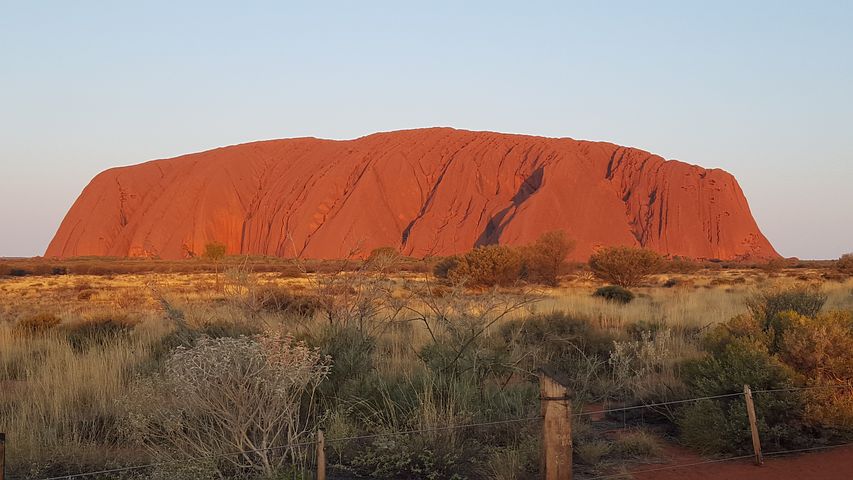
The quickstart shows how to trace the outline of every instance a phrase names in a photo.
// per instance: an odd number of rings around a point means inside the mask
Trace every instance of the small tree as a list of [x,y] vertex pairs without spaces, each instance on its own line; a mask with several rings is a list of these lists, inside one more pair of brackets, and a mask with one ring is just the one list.
[[594,253],[589,260],[589,265],[594,274],[607,282],[627,288],[635,287],[652,275],[660,271],[664,263],[663,258],[658,254],[649,250],[622,246],[604,248]]
[[526,248],[526,265],[528,280],[556,287],[558,277],[565,265],[566,256],[576,247],[574,241],[570,240],[563,231],[551,231],[542,235],[531,245]]
[[206,243],[203,257],[213,262],[217,285],[219,282],[219,264],[226,255],[227,251],[227,247],[224,243],[214,242]]
[[222,260],[225,256],[227,252],[227,246],[222,243],[216,241],[205,244],[204,257],[214,262],[215,263]]
[[396,248],[388,246],[374,248],[370,253],[366,261],[366,265],[369,270],[386,271],[398,264],[402,256]]

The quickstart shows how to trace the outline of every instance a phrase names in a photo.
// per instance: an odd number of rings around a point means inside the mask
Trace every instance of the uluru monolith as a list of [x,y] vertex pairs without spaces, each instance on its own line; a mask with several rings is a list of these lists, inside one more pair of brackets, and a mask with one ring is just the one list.
[[584,260],[598,246],[623,245],[642,246],[666,255],[731,260],[775,258],[779,256],[759,229],[736,179],[724,170],[703,168],[610,143],[439,128],[384,132],[346,141],[300,138],[254,142],[104,171],[91,181],[71,208],[45,253],[49,257],[96,256],[150,256],[176,260],[202,253],[206,244],[214,241],[226,244],[229,253],[311,258],[341,258],[356,250],[365,254],[375,247],[390,246],[414,257],[454,254],[485,244],[525,244],[547,231],[563,230],[578,243],[572,257]]

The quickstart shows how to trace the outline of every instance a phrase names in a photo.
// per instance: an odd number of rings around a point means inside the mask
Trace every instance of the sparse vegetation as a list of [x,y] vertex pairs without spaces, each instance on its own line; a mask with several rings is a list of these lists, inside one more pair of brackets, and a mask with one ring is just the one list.
[[[379,478],[529,478],[538,474],[540,425],[536,422],[431,431],[436,428],[532,416],[540,412],[535,370],[546,365],[565,373],[579,411],[585,405],[645,405],[667,400],[739,392],[747,382],[756,390],[827,386],[851,380],[852,281],[817,284],[824,270],[809,271],[810,285],[798,285],[804,271],[773,273],[756,268],[702,270],[678,274],[680,288],[666,288],[661,277],[634,287],[632,302],[604,301],[591,295],[604,284],[582,271],[558,276],[558,286],[540,291],[527,289],[524,269],[506,286],[493,287],[449,281],[397,269],[410,260],[381,261],[379,252],[374,258],[298,267],[299,275],[224,258],[222,288],[215,286],[210,274],[45,275],[3,278],[0,283],[0,428],[15,437],[6,447],[13,476],[37,478],[170,459],[181,463],[145,471],[145,478],[298,476],[311,461],[310,448],[279,449],[244,459],[188,462],[189,457],[249,447],[204,421],[221,414],[249,428],[251,444],[263,443],[263,430],[280,430],[283,439],[309,439],[321,426],[329,439],[423,429],[425,433],[328,443],[329,467],[346,475]],[[575,456],[579,471],[591,474],[609,473],[626,462],[645,462],[658,456],[663,439],[642,424],[652,422],[703,452],[749,451],[750,445],[742,399],[729,397],[666,408],[646,408],[619,417],[618,433],[605,436],[593,422],[576,422]],[[768,449],[842,441],[851,430],[853,391],[838,389],[755,394],[763,438]],[[282,352],[281,362],[296,361],[295,351],[309,352],[319,375],[309,384],[283,384],[273,371],[296,371],[272,360],[269,352]],[[206,411],[216,400],[253,397],[224,404],[235,405],[290,405],[288,416],[273,428],[246,409]],[[249,367],[263,371],[264,385],[240,383]],[[286,403],[269,396],[296,391]],[[212,442],[191,442],[181,435],[198,435]],[[515,250],[523,268],[529,251]],[[451,272],[461,256],[446,262]]]

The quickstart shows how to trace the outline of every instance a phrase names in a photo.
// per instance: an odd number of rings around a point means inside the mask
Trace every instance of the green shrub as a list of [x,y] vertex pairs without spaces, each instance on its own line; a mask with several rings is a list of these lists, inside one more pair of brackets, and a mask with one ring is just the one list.
[[633,293],[627,289],[617,285],[612,285],[603,287],[597,289],[593,294],[594,297],[598,297],[615,303],[626,304],[630,303],[636,297]]
[[[701,359],[687,362],[684,369],[684,378],[693,396],[715,396],[741,392],[744,385],[750,385],[753,390],[786,389],[794,385],[796,373],[768,352],[764,345],[747,339],[733,338],[715,354]],[[683,442],[706,453],[721,453],[726,452],[743,453],[751,450],[751,439],[742,396],[732,396],[687,405],[680,410],[677,421]],[[795,392],[778,392],[773,395],[766,395],[756,402],[756,413],[763,444],[767,447],[799,448],[809,443],[802,419],[804,406],[801,397]]]
[[664,260],[660,255],[649,250],[621,246],[616,247],[607,247],[593,253],[589,259],[589,265],[594,274],[600,278],[612,284],[627,288],[635,287],[652,275],[659,272],[663,268]]
[[[531,372],[543,366],[549,366],[563,373],[568,384],[576,398],[586,400],[598,398],[608,390],[607,360],[614,338],[608,331],[598,327],[584,317],[572,316],[562,312],[554,312],[549,314],[537,315],[507,322],[499,329],[504,344],[493,347],[502,352],[511,352],[513,356],[503,361]],[[509,362],[514,357],[520,357],[519,361]]]
[[524,351],[538,351],[544,354],[538,361],[545,363],[570,356],[580,351],[592,355],[607,355],[611,347],[613,338],[608,332],[594,326],[590,320],[583,317],[570,315],[561,311],[545,314],[541,314],[507,322],[501,328],[500,332],[505,342],[517,344]]
[[336,402],[343,392],[352,393],[350,386],[363,382],[373,369],[373,353],[375,349],[375,340],[371,337],[363,335],[356,327],[344,327],[328,326],[321,331],[318,338],[311,339],[312,344],[319,346],[321,352],[334,360],[334,366],[327,379],[320,387],[321,397],[329,402]]
[[384,479],[465,480],[471,478],[478,478],[480,449],[478,445],[471,443],[461,446],[453,446],[450,442],[426,441],[419,437],[388,437],[376,441],[362,450],[351,462],[352,468],[355,472],[371,478]]
[[784,312],[791,311],[804,316],[814,318],[820,312],[827,300],[827,295],[816,288],[800,286],[791,288],[766,292],[761,293],[750,299],[747,305],[751,314],[763,324],[765,329],[771,328],[778,315]]

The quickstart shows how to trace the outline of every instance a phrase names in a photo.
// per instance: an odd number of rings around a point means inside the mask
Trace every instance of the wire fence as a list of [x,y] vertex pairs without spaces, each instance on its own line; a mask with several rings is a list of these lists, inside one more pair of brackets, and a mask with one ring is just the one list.
[[[199,457],[186,458],[108,469],[40,478],[39,480],[69,480],[79,478],[128,472],[136,470],[141,470],[183,463],[189,463],[228,457],[308,446],[314,446],[318,444],[317,440],[284,444],[271,447],[258,449],[250,449]],[[332,438],[327,438],[323,441],[327,444],[373,439],[383,437],[413,435],[454,430],[522,423],[542,420],[542,415],[536,416],[454,425],[389,432]]]
[[[115,474],[185,463],[190,463],[242,455],[303,447],[317,446],[317,439],[309,441],[283,444],[265,448],[243,450],[205,456],[162,461],[122,467],[40,478],[39,480],[69,480],[95,476]],[[543,419],[542,415],[472,423],[406,430],[393,432],[386,432],[324,439],[326,444],[366,440],[384,437],[401,436],[522,423],[538,421]],[[691,398],[579,412],[572,414],[572,417],[580,417],[684,404],[708,400],[714,400],[745,396],[744,391]],[[657,472],[703,465],[735,461],[754,458],[754,454],[719,458],[700,461],[631,471],[632,475]],[[782,393],[823,389],[853,389],[853,385],[845,383],[821,386],[762,389],[752,391],[753,394],[763,394]],[[850,446],[853,442],[768,452],[763,456],[775,456],[824,450]],[[586,477],[587,480],[600,480],[625,477],[626,472]],[[568,399],[542,398],[543,401]]]

